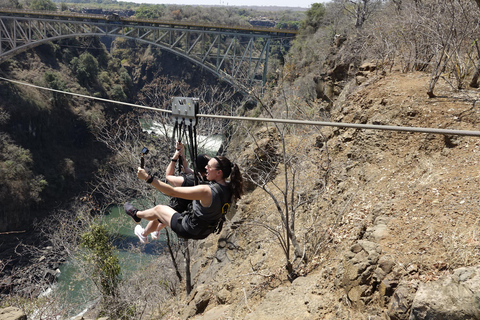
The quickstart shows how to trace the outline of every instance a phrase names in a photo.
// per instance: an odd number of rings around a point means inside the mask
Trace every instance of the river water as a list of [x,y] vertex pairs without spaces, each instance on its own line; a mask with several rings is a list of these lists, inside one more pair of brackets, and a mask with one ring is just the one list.
[[[157,254],[162,251],[165,242],[162,238],[163,232],[158,240],[154,241],[149,238],[149,244],[141,244],[139,240],[134,233],[135,224],[130,217],[126,215],[122,206],[111,206],[106,215],[97,217],[98,222],[106,225],[116,247],[116,251],[122,270],[122,276],[127,277],[129,273],[141,268],[141,266],[147,264],[156,258]],[[60,266],[60,273],[55,290],[59,293],[65,301],[64,305],[72,306],[68,313],[72,317],[82,314],[90,306],[95,302],[94,298],[98,293],[88,275],[84,274],[75,262],[72,260]],[[224,138],[219,135],[207,137],[203,136],[197,136],[197,140],[199,147],[198,153],[205,153],[214,156],[219,149]],[[172,127],[167,125],[165,133],[165,126],[155,123],[141,122],[144,130],[150,133],[154,133],[160,136],[165,135],[171,136]],[[160,203],[167,204],[169,199],[164,196]],[[142,226],[146,227],[147,221],[142,221]]]
[[[204,153],[208,154],[212,156],[216,155],[216,152],[220,149],[223,139],[223,135],[215,135],[207,136],[197,135],[197,139],[198,151],[199,154]],[[144,130],[149,133],[153,133],[158,136],[164,136],[171,137],[173,133],[173,126],[149,121],[140,121],[141,124]]]
[[[164,247],[165,242],[162,238],[163,232],[159,239],[153,242],[150,237],[148,244],[141,244],[139,240],[135,235],[133,230],[136,225],[130,217],[125,214],[123,207],[111,206],[108,211],[108,214],[98,217],[98,222],[107,226],[110,238],[114,239],[115,251],[122,269],[122,277],[127,277],[131,273],[154,260]],[[64,305],[72,306],[68,313],[72,317],[79,314],[95,302],[94,298],[98,293],[88,275],[83,272],[73,259],[59,267],[61,272],[55,289],[62,293],[62,297],[65,301]],[[142,226],[146,227],[147,221],[142,221]],[[169,199],[165,199],[162,203],[167,203]]]

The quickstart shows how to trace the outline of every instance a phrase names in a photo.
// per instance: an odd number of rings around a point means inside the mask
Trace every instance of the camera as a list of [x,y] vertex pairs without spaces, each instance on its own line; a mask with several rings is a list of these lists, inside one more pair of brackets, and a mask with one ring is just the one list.
[[141,165],[140,165],[143,170],[145,162],[144,158],[144,155],[148,154],[149,151],[147,147],[143,147],[142,151],[141,152]]

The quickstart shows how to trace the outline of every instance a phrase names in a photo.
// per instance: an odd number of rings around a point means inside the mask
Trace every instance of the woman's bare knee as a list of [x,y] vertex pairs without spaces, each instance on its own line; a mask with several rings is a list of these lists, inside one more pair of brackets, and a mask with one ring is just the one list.
[[172,217],[175,212],[171,207],[164,205],[158,205],[153,208],[155,211],[155,213],[158,218],[161,222],[162,224],[170,226],[170,222]]

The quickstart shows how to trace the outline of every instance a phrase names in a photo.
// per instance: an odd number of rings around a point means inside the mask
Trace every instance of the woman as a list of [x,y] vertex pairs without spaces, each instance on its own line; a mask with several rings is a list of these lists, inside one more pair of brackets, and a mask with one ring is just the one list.
[[[186,159],[184,151],[184,145],[180,142],[176,142],[176,150],[169,164],[166,169],[165,176],[167,182],[174,187],[185,186],[195,186],[195,179],[194,170],[190,168]],[[148,236],[150,234],[153,240],[157,240],[159,236],[159,231],[165,227],[159,220],[154,220],[149,222],[145,229],[139,224],[135,226],[134,233],[142,243],[148,243]],[[202,154],[197,156],[195,163],[197,170],[197,177],[198,183],[204,183],[206,172],[205,168],[210,158],[207,154]],[[169,206],[173,208],[177,212],[185,212],[192,201],[179,198],[170,198]],[[180,159],[182,162],[182,172],[176,176],[175,172],[175,166]]]
[[231,203],[232,196],[235,200],[240,199],[243,194],[243,179],[237,165],[232,163],[228,158],[221,156],[211,158],[205,167],[206,171],[206,178],[211,184],[199,185],[191,187],[175,187],[155,179],[151,176],[142,168],[138,168],[137,177],[152,185],[161,192],[168,196],[190,200],[193,200],[192,210],[181,213],[166,205],[158,205],[153,208],[142,211],[138,210],[128,203],[125,204],[125,210],[137,223],[144,219],[151,221],[158,220],[165,226],[170,226],[173,231],[180,237],[187,239],[203,239],[213,232],[222,218],[222,208],[225,203]]

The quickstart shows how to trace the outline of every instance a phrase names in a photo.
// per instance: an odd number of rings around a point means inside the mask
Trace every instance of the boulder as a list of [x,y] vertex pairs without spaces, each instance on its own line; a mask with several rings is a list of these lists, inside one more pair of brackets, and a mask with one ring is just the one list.
[[394,320],[408,320],[410,314],[412,302],[415,296],[417,288],[411,283],[402,282],[397,288],[394,293],[390,301],[388,312],[389,319]]
[[26,315],[21,309],[14,307],[9,307],[1,309],[0,310],[0,320],[27,320],[27,316]]
[[476,319],[480,319],[480,267],[476,267],[462,268],[455,270],[453,274],[444,277],[436,281],[421,283],[413,301],[409,320],[440,319],[457,320]]
[[351,247],[349,252],[345,255],[344,264],[344,272],[342,281],[342,285],[349,299],[353,305],[359,307],[365,305],[369,300],[376,286],[375,282],[384,279],[384,274],[379,280],[378,278],[380,273],[379,271],[375,277],[375,272],[377,269],[377,264],[380,258],[381,250],[379,245],[373,242],[364,240],[360,240]]
[[182,313],[182,318],[186,319],[192,317],[196,315],[204,312],[208,305],[213,295],[208,286],[204,285],[199,285],[191,292],[188,303]]

